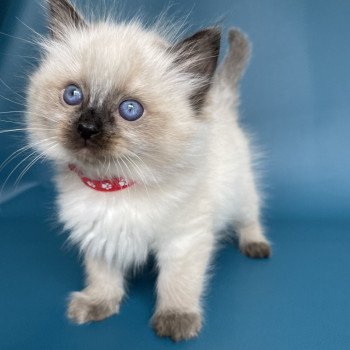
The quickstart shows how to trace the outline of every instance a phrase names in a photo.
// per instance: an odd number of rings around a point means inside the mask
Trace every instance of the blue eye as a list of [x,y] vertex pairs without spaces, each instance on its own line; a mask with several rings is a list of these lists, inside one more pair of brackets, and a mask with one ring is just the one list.
[[83,100],[83,93],[81,89],[75,85],[71,85],[67,86],[63,93],[63,98],[65,102],[66,103],[73,106],[81,104]]
[[142,116],[144,112],[144,108],[143,107],[140,103],[134,100],[130,99],[131,100],[126,100],[122,102],[119,106],[119,113],[123,119],[130,121],[134,121],[138,119]]

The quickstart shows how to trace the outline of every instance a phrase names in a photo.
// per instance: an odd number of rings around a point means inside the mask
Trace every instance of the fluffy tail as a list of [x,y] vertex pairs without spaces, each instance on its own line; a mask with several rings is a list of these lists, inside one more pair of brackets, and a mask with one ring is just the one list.
[[242,32],[235,28],[231,28],[229,31],[229,49],[224,60],[224,61],[218,69],[219,80],[226,83],[230,87],[235,90],[244,72],[246,66],[250,58],[251,50],[250,44],[247,38]]

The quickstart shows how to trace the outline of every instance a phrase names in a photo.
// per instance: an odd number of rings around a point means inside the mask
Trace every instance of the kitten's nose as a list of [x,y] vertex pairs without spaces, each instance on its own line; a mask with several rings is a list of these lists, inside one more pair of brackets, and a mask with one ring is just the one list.
[[80,122],[78,125],[78,131],[82,138],[83,138],[86,140],[90,139],[91,137],[100,133],[101,132],[100,128],[99,128],[94,124],[86,122]]

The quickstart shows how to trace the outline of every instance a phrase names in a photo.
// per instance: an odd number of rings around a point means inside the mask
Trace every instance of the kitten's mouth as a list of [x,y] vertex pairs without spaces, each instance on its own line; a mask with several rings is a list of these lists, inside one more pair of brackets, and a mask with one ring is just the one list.
[[77,151],[76,150],[76,155],[79,157],[85,158],[90,157],[92,156],[92,152],[91,151],[88,147],[84,146],[84,147]]
[[63,135],[64,139],[63,144],[75,158],[82,162],[95,163],[102,159],[103,161],[108,154],[111,147],[110,136],[102,134],[92,136],[88,138],[84,138],[77,134],[75,130],[71,130],[68,134]]
[[77,159],[79,162],[93,164],[105,159],[108,154],[107,147],[103,147],[103,146],[89,140],[79,140],[73,139],[65,143],[66,148],[68,148],[69,152],[72,154],[73,158]]
[[82,145],[82,150],[91,150],[95,148],[96,146],[96,145],[93,141],[89,140],[83,140]]
[[84,146],[79,149],[74,150],[74,156],[80,161],[86,163],[97,163],[102,160],[107,156],[107,152],[97,148],[90,145],[85,145],[87,146]]

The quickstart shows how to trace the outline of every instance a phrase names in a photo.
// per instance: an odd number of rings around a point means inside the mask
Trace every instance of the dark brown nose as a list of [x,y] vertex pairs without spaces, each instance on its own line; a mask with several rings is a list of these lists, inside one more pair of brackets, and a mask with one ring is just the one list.
[[102,123],[99,115],[95,109],[93,108],[89,108],[83,112],[79,119],[77,127],[77,130],[81,137],[86,141],[92,137],[97,135],[101,133],[102,129]]
[[101,130],[96,124],[87,122],[79,122],[77,129],[82,138],[86,140],[90,139],[91,137],[100,133],[101,131]]

